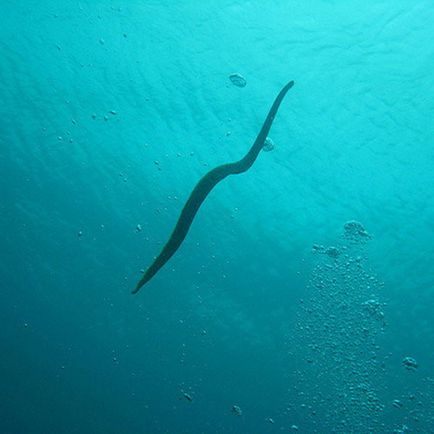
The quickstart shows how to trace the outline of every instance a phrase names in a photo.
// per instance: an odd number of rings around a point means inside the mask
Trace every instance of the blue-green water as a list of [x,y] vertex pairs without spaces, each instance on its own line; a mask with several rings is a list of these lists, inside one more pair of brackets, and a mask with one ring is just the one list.
[[[233,1],[84,1],[20,0],[3,4],[0,31],[0,227],[1,231],[0,292],[0,434],[91,433],[356,433],[434,433],[434,186],[434,47],[434,9],[431,1]],[[186,199],[199,178],[214,166],[241,158],[252,144],[275,96],[288,80],[296,80],[279,111],[270,134],[276,148],[262,153],[248,173],[227,178],[214,189],[200,210],[183,245],[167,265],[135,296],[130,294],[144,270],[166,242]],[[228,76],[239,72],[248,84],[237,88]]]

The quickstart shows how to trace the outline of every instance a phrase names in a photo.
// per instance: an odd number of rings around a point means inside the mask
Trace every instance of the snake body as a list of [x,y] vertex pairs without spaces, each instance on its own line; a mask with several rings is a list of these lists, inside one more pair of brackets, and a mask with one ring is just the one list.
[[195,186],[183,208],[173,231],[169,239],[159,254],[148,268],[132,292],[134,294],[138,292],[166,263],[177,250],[185,238],[196,214],[207,196],[216,185],[225,178],[230,175],[246,172],[253,164],[257,158],[263,146],[280,105],[288,90],[294,85],[294,81],[290,81],[282,89],[277,96],[270,110],[255,141],[245,156],[238,161],[221,165],[213,169],[203,176]]

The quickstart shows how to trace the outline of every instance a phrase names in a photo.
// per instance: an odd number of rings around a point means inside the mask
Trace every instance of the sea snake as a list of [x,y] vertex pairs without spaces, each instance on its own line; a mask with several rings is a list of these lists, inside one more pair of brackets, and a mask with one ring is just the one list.
[[193,190],[183,208],[173,231],[169,239],[158,256],[154,260],[136,286],[132,293],[135,294],[161,269],[177,250],[185,238],[195,216],[207,196],[216,185],[225,178],[230,175],[246,172],[253,164],[261,151],[281,102],[290,88],[294,85],[294,80],[284,86],[277,96],[253,145],[244,157],[238,161],[221,165],[213,169],[202,177]]

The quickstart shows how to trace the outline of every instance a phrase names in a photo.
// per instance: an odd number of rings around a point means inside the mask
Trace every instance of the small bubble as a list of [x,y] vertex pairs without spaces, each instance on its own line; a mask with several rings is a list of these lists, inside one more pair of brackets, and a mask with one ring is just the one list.
[[237,86],[238,87],[245,87],[247,83],[246,80],[241,74],[237,73],[233,73],[229,75],[229,78],[233,85]]
[[263,151],[268,152],[272,151],[275,147],[275,145],[273,141],[270,137],[267,137],[264,142],[263,147]]
[[405,368],[409,370],[415,370],[418,368],[418,364],[416,360],[414,358],[410,357],[405,357],[402,362]]
[[194,401],[193,400],[193,397],[189,394],[185,392],[183,394],[184,398],[190,402]]
[[237,405],[233,405],[231,409],[231,412],[236,415],[239,416],[241,416],[242,415],[242,411],[240,407]]
[[400,400],[396,399],[392,401],[392,405],[397,408],[401,408],[403,405],[403,404]]

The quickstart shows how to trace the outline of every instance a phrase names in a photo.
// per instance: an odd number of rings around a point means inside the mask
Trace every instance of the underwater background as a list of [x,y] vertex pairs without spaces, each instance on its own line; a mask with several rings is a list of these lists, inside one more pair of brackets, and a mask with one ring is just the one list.
[[[86,433],[434,433],[434,121],[434,8],[431,1],[219,0],[142,1],[18,0],[3,3],[0,33],[0,203],[1,256],[0,267],[0,434]],[[241,158],[250,148],[278,91],[291,79],[296,82],[281,105],[270,134],[275,149],[261,153],[249,172],[227,178],[208,195],[184,242],[172,259],[136,296],[130,292],[167,240],[183,205],[200,177],[213,167]]]

